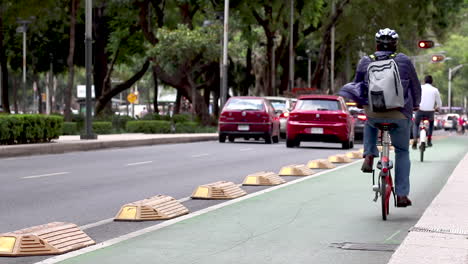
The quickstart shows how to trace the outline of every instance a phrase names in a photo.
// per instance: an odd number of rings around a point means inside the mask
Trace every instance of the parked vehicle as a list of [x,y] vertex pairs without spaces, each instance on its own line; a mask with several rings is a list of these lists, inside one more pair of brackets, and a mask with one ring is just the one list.
[[297,100],[296,98],[278,97],[274,97],[268,96],[264,98],[267,98],[271,103],[276,111],[282,111],[279,115],[280,127],[280,134],[281,138],[286,138],[286,125],[289,114],[293,106]]
[[453,129],[456,130],[457,122],[459,115],[455,113],[451,113],[446,115],[445,116],[443,122],[443,127],[445,131]]
[[266,144],[279,143],[279,120],[272,105],[267,99],[260,97],[247,97],[232,97],[228,100],[221,113],[219,119],[218,129],[219,133],[219,142],[225,142],[227,137],[230,142],[234,142],[235,138],[241,137],[247,140],[251,138],[258,140],[260,138],[264,138]]
[[357,108],[355,103],[348,103],[350,102],[346,103],[346,104],[350,113],[353,117],[355,122],[354,123],[354,129],[355,137],[358,138],[363,138],[364,131],[364,127],[367,120],[367,116],[364,111],[364,109]]
[[299,146],[301,141],[316,141],[341,143],[343,149],[348,149],[354,147],[354,118],[349,112],[344,100],[342,97],[330,95],[307,95],[299,97],[294,109],[290,113],[287,123],[287,134],[286,147],[293,147]]

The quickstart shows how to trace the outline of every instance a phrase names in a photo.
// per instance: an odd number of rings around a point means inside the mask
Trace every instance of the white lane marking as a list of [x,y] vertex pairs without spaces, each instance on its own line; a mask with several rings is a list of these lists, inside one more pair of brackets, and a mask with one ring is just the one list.
[[186,198],[182,198],[178,200],[180,203],[181,203],[191,200],[191,197],[184,197]]
[[350,166],[363,161],[361,160],[357,160],[345,165],[339,166],[333,169],[327,170],[308,176],[266,189],[238,198],[219,204],[182,216],[168,220],[162,223],[139,230],[98,244],[57,256],[35,263],[36,264],[52,264],[87,253],[103,248],[108,247],[121,242],[147,233],[152,232],[188,219],[222,208],[242,201],[254,197],[294,184],[313,178],[317,177],[330,172]]
[[395,233],[385,240],[385,242],[389,241],[390,240],[400,233],[402,231],[400,230],[396,231]]
[[240,151],[249,151],[254,149],[251,148],[244,148],[242,149],[238,150]]
[[108,219],[102,220],[97,222],[81,226],[80,227],[81,230],[85,230],[91,228],[99,226],[113,222],[114,218],[110,218]]
[[142,161],[144,162],[139,162],[126,164],[126,166],[134,166],[139,165],[152,163],[154,161]]
[[196,158],[208,156],[210,155],[206,153],[203,154],[193,155],[190,157]]
[[68,174],[71,172],[57,172],[59,173],[54,173],[38,175],[23,177],[21,178],[25,179],[29,179],[45,177],[61,175]]

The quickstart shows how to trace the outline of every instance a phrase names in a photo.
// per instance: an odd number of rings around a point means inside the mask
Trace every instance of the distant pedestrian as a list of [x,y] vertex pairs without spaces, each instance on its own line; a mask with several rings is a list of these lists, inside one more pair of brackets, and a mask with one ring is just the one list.
[[148,114],[148,110],[147,112],[146,107],[143,107],[143,109],[140,113],[140,119],[143,119],[146,114]]

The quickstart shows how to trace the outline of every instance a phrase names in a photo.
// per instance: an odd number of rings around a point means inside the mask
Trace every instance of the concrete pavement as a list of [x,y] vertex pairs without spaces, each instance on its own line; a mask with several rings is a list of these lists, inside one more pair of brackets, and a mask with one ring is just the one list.
[[[358,173],[360,162],[328,172],[300,180],[283,187],[279,186],[176,219],[79,251],[49,259],[42,263],[152,263],[156,260],[161,263],[386,263],[390,258],[390,263],[466,263],[468,254],[467,231],[468,221],[468,195],[466,191],[468,160],[468,137],[451,137],[439,140],[427,154],[425,163],[417,163],[418,151],[412,151],[413,168],[411,177],[422,179],[412,190],[414,206],[406,209],[391,208],[391,214],[386,222],[381,221],[378,206],[363,198],[369,196],[369,180]],[[415,217],[414,212],[424,202],[414,198],[418,192],[425,192],[432,187],[431,181],[443,173],[450,175],[448,183],[427,209],[417,224],[394,233],[394,228],[401,228],[401,222]],[[348,241],[365,242],[371,246],[379,245],[387,249],[372,255],[372,250],[342,250]],[[400,242],[397,237],[405,240],[391,258],[392,246]],[[363,258],[371,258],[370,262],[362,262]],[[413,230],[404,238],[407,229]],[[357,207],[349,206],[358,203]]]
[[213,140],[217,139],[217,133],[183,134],[147,134],[135,133],[133,134],[123,134],[101,135],[100,134],[96,140],[80,140],[80,136],[62,136],[58,139],[54,140],[50,143],[11,145],[4,146],[0,144],[0,158],[9,157],[33,155],[44,154],[55,154],[78,151],[86,151],[110,148],[117,148],[143,146],[149,145],[182,143],[202,141]]

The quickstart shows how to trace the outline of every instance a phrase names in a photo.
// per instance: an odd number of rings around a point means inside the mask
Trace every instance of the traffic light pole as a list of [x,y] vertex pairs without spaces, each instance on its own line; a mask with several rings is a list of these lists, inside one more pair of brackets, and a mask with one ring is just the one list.
[[449,113],[451,113],[451,86],[452,74],[453,74],[458,70],[464,66],[465,65],[461,64],[453,68],[449,68],[448,81],[448,103]]

